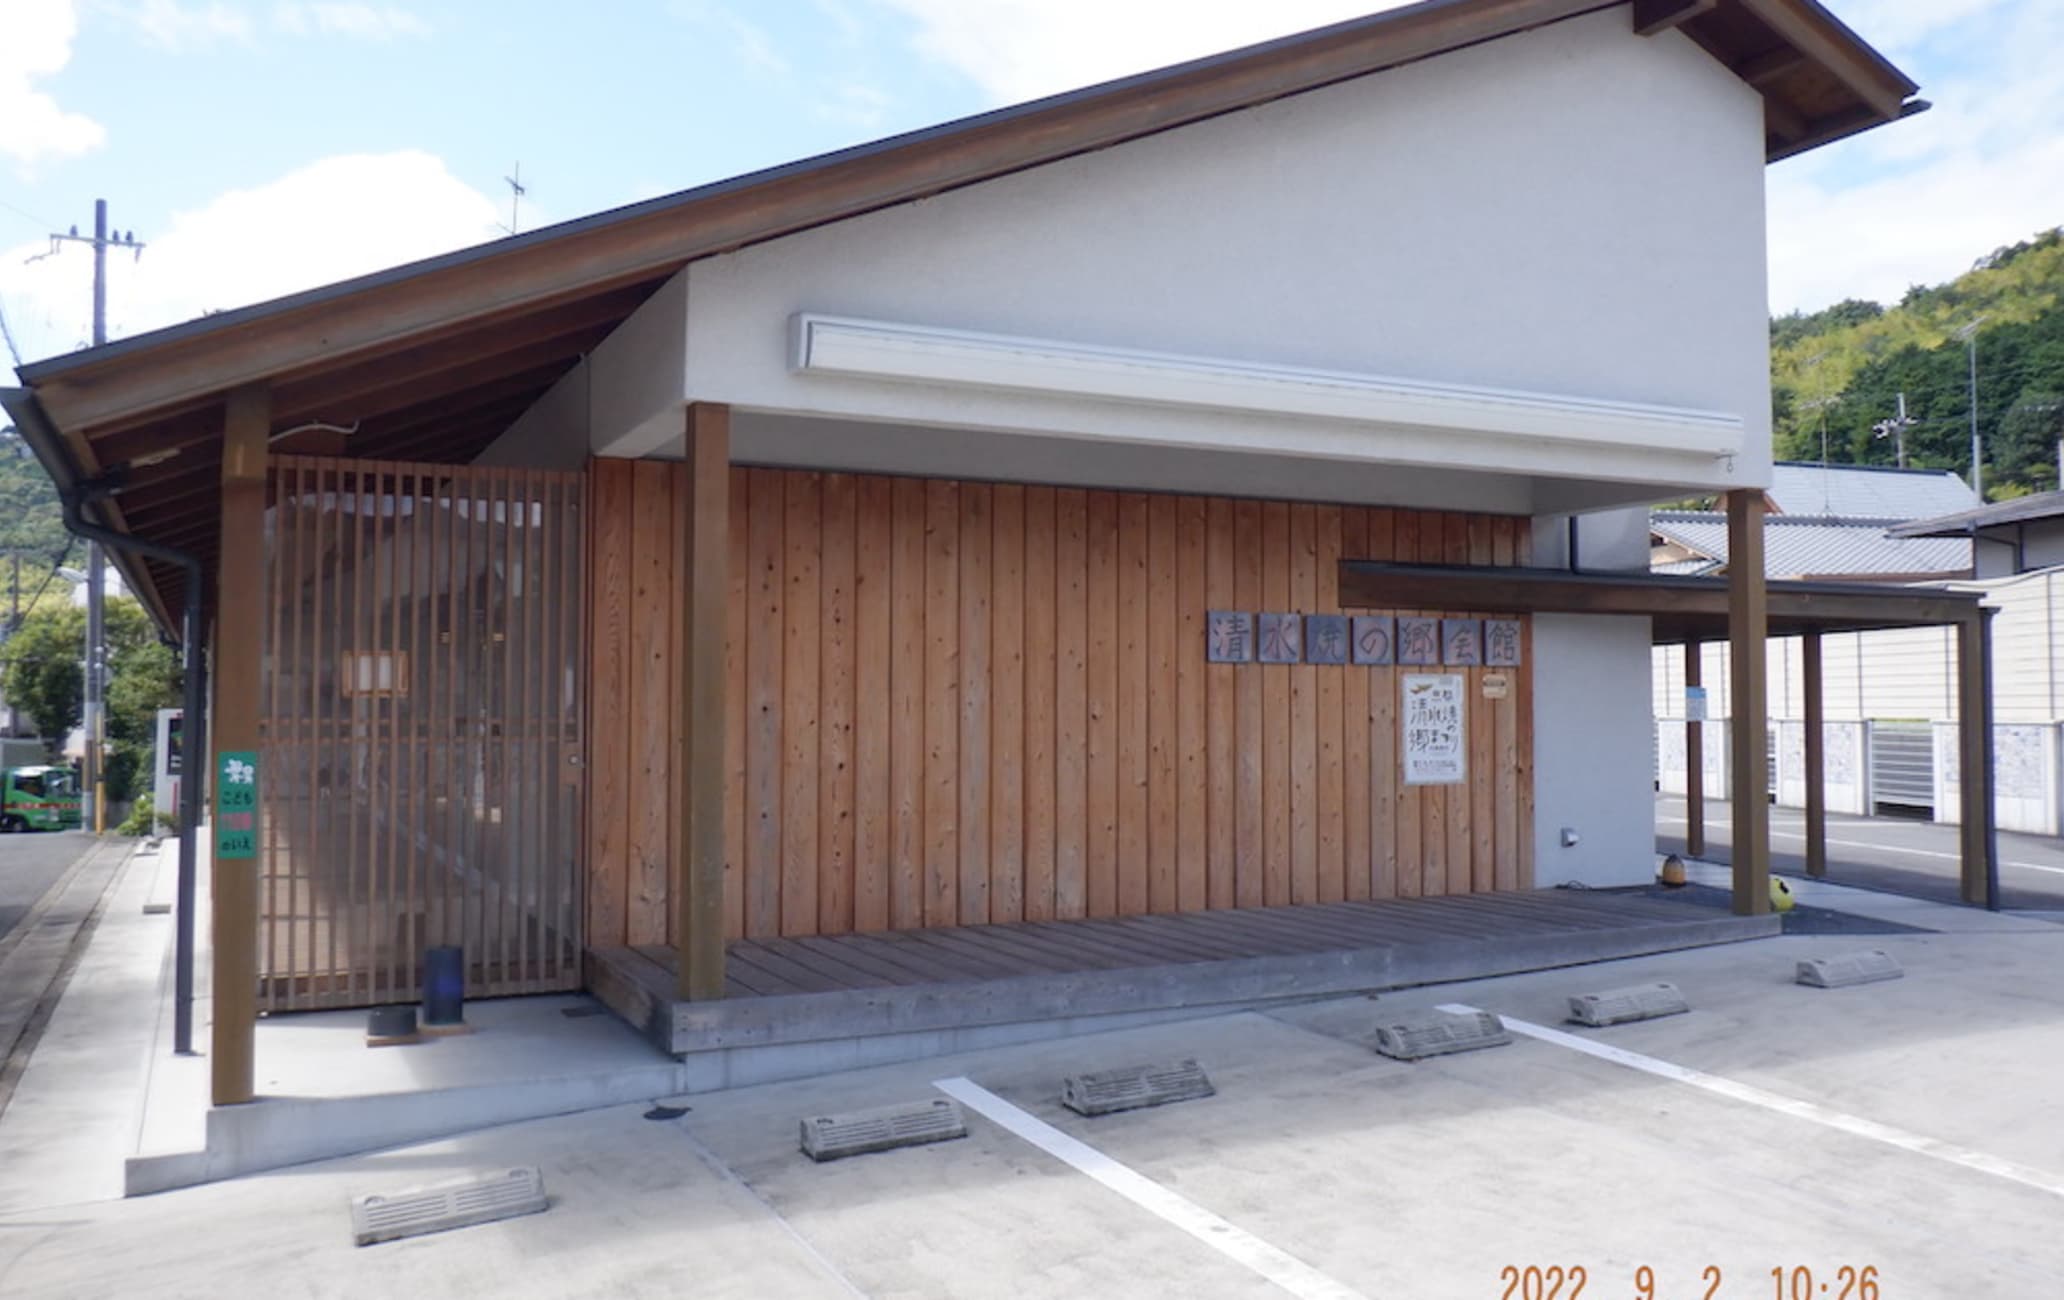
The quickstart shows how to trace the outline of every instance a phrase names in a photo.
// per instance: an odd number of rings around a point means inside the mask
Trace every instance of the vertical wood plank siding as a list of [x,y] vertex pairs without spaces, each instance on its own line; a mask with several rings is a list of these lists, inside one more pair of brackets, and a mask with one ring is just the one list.
[[[1531,884],[1530,662],[1500,702],[1482,699],[1483,668],[1469,671],[1469,783],[1443,789],[1400,787],[1395,668],[1206,664],[1203,615],[1210,608],[1338,613],[1337,561],[1348,558],[1523,562],[1524,523],[1486,516],[734,467],[725,913],[732,937],[763,937],[1508,889]],[[679,590],[672,548],[646,549],[651,469],[594,461],[589,617],[595,734],[640,737],[672,675],[644,633],[648,592]],[[589,804],[589,941],[614,944],[664,925],[664,862],[652,862],[651,806],[669,797],[670,777],[637,741],[599,747]]]

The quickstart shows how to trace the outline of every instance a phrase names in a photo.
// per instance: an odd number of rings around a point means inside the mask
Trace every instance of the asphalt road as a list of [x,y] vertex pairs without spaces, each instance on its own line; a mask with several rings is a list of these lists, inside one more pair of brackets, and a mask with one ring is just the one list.
[[[1959,827],[1950,824],[1832,814],[1828,818],[1828,880],[1952,903],[1959,902]],[[2050,911],[2064,910],[2064,839],[1999,832],[1998,850],[2002,908]],[[1771,807],[1772,856],[1779,873],[1804,874],[1803,809]],[[1656,801],[1657,851],[1684,853],[1685,811],[1682,797],[1660,795]],[[1731,862],[1731,806],[1723,801],[1707,800],[1707,861]]]
[[94,837],[79,831],[0,834],[0,944],[6,939],[62,873],[95,843]]

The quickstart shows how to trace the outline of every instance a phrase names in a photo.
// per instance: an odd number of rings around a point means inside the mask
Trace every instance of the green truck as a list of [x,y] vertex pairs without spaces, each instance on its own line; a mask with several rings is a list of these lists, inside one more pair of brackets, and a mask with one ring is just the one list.
[[0,832],[77,829],[82,825],[81,800],[75,773],[71,768],[44,765],[7,768],[0,780]]

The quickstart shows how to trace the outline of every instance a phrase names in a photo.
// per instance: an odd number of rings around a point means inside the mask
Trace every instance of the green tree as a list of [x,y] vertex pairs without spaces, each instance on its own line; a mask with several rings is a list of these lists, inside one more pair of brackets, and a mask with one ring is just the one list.
[[141,606],[131,598],[107,602],[110,667],[107,701],[107,733],[110,749],[105,774],[109,798],[120,801],[135,796],[139,779],[152,772],[157,710],[180,705],[182,685],[181,667],[176,652],[160,640]]
[[1873,437],[1874,427],[1897,413],[1902,394],[1911,423],[1905,436],[1909,465],[1968,473],[1973,415],[1967,346],[1959,331],[1981,320],[1977,336],[1977,430],[1984,449],[1986,489],[1995,499],[2058,486],[2058,441],[2064,438],[2064,227],[1980,257],[1971,271],[1941,286],[1915,286],[1890,310],[1852,299],[1812,314],[1794,313],[1770,321],[1774,448],[1780,459],[1819,461],[1825,436],[1826,455],[1836,463],[1892,464],[1896,454],[1892,440]]
[[54,757],[71,731],[83,722],[83,654],[85,627],[84,611],[68,605],[42,606],[28,613],[0,651],[0,690],[4,690],[7,700],[27,717]]
[[[178,704],[182,681],[176,653],[160,642],[138,601],[116,597],[105,605],[108,669],[106,730],[110,749],[104,777],[110,799],[132,798],[138,774],[149,770],[157,709]],[[28,716],[54,756],[68,734],[83,722],[85,610],[66,604],[42,605],[30,613],[0,651],[0,689]]]

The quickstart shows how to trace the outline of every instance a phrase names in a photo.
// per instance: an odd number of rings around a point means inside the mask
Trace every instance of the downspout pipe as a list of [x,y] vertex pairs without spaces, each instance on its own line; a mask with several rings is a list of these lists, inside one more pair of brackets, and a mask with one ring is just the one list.
[[88,480],[82,476],[33,395],[23,390],[3,390],[0,399],[57,487],[65,528],[74,535],[118,551],[175,565],[184,572],[186,584],[182,623],[183,677],[179,854],[175,916],[175,1053],[192,1055],[192,1006],[195,963],[196,837],[201,814],[207,750],[205,735],[206,668],[202,652],[205,569],[198,556],[169,546],[120,533],[86,518],[86,510],[117,490],[108,479]]

